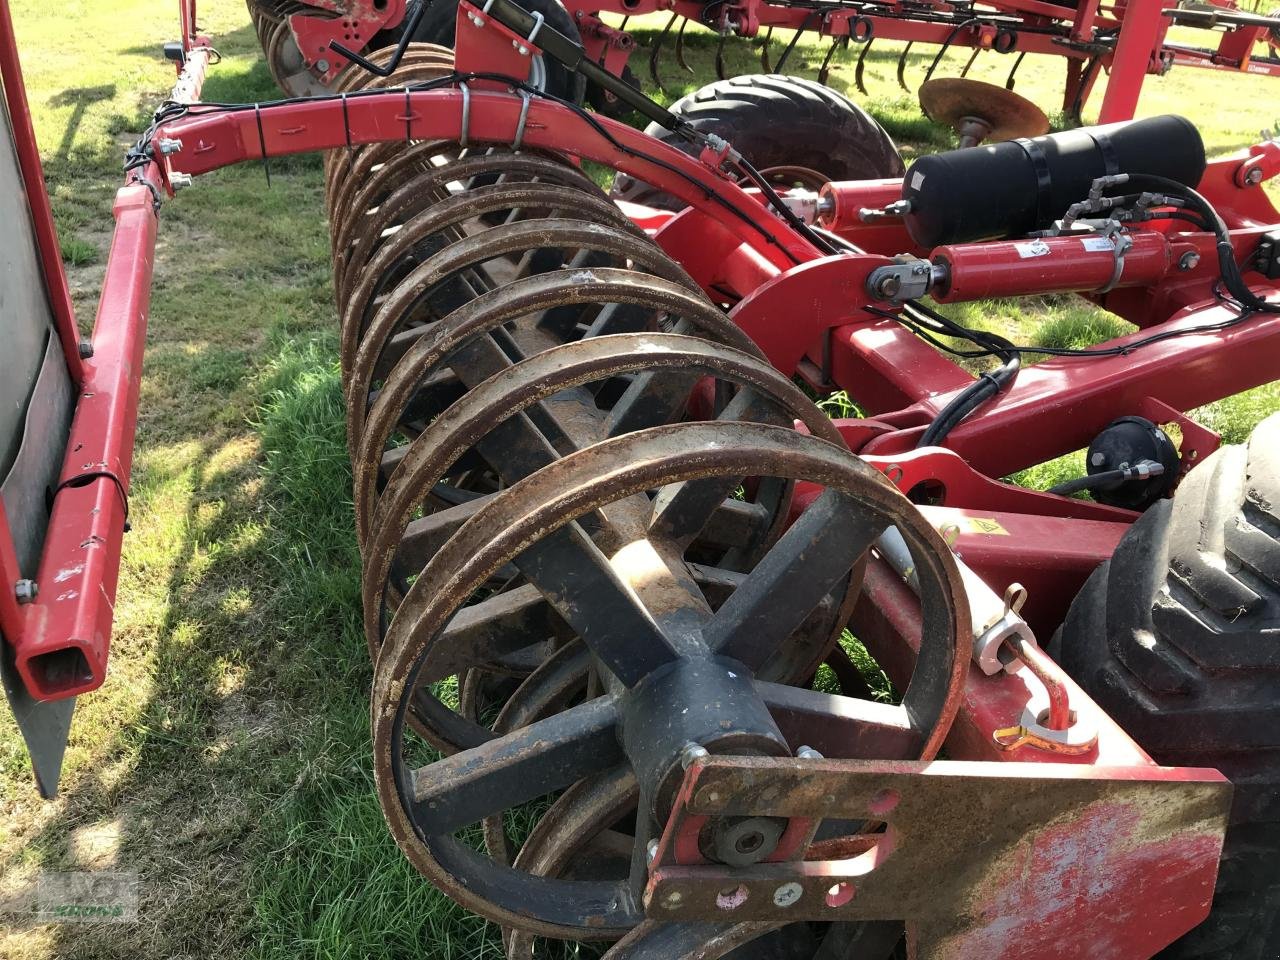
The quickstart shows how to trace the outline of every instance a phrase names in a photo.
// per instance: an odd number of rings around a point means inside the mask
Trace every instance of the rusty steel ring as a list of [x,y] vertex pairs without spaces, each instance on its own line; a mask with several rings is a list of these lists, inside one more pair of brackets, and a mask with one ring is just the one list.
[[[967,603],[952,555],[924,517],[874,469],[832,444],[785,428],[742,423],[691,423],[650,429],[602,442],[554,462],[486,503],[439,551],[410,590],[390,630],[377,666],[372,703],[376,776],[384,813],[403,851],[423,874],[469,910],[502,924],[542,935],[599,939],[619,936],[642,918],[622,884],[538,878],[485,857],[450,836],[456,830],[542,794],[616,767],[621,757],[616,731],[625,695],[609,693],[516,732],[411,772],[403,767],[403,736],[413,689],[438,655],[438,636],[455,611],[502,566],[571,528],[572,521],[626,499],[671,484],[725,476],[775,476],[815,482],[827,488],[827,508],[815,520],[825,524],[834,511],[844,510],[865,534],[895,524],[911,547],[921,584],[923,627],[919,659],[900,708],[915,737],[913,754],[927,759],[937,752],[958,706],[968,653],[959,632],[968,619]],[[498,777],[514,779],[519,799],[496,796]]]

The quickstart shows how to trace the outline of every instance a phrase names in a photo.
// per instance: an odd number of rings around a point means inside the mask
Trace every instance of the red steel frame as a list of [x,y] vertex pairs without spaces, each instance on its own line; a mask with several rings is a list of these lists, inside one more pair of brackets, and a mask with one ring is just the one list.
[[[1119,361],[1049,361],[1025,371],[1006,394],[950,435],[949,449],[912,450],[919,428],[971,377],[894,323],[862,314],[863,282],[871,269],[912,245],[898,227],[865,228],[837,212],[893,190],[891,183],[837,184],[840,201],[832,226],[866,252],[827,257],[715,169],[715,157],[692,158],[625,125],[597,117],[612,142],[570,109],[535,98],[523,123],[524,144],[606,164],[688,201],[692,208],[676,216],[637,209],[637,220],[716,297],[735,302],[731,314],[782,370],[850,387],[871,416],[838,423],[848,443],[905,490],[925,481],[941,487],[940,502],[927,513],[942,528],[955,530],[954,547],[998,592],[1015,577],[1034,587],[1028,618],[1043,631],[1060,621],[1065,604],[1096,564],[1109,556],[1133,513],[1018,489],[990,478],[1077,447],[1114,416],[1135,411],[1182,426],[1187,463],[1211,451],[1218,439],[1179,411],[1273,378],[1280,372],[1280,320],[1258,316],[1228,331],[1177,341],[1175,348],[1152,347]],[[125,512],[160,197],[179,174],[195,175],[244,161],[400,139],[510,143],[521,120],[523,101],[495,81],[472,81],[469,95],[454,87],[280,103],[237,111],[198,107],[153,132],[183,145],[130,174],[115,203],[116,226],[93,338],[94,356],[80,367],[68,352],[80,391],[62,480],[85,480],[58,493],[37,581],[48,586],[30,606],[0,600],[0,618],[28,688],[40,699],[70,696],[102,683]],[[1001,747],[992,732],[1012,726],[1042,690],[1027,671],[988,677],[971,667],[947,748],[953,759],[1085,765],[1096,778],[1223,782],[1210,771],[1157,770],[1145,753],[1068,679],[1064,684],[1079,721],[1097,727],[1096,745],[1068,757],[1029,746]],[[1117,291],[1094,299],[1150,332],[1216,317],[1209,240],[1202,235],[1144,230],[1135,235],[1149,250],[1128,264]],[[858,631],[893,678],[907,676],[920,632],[920,603],[887,566],[873,558],[856,618]],[[1266,145],[1213,163],[1202,188],[1227,221],[1239,253],[1249,253],[1263,224],[1280,222],[1280,215],[1241,171],[1277,172],[1277,153]],[[1083,248],[1046,263],[1039,281],[1009,280],[1014,260],[998,243],[953,246],[958,282],[988,293],[998,283],[1024,282],[1028,289],[1095,289],[1097,264]],[[1169,943],[1207,915],[1221,831],[1197,834],[1193,855],[1202,881],[1149,922],[1144,944]],[[6,7],[0,21],[0,62],[24,162],[37,161]],[[511,61],[511,31],[470,8],[489,30],[469,31],[480,47],[459,51],[460,62],[493,70],[498,52]],[[194,18],[183,31],[191,40],[178,89],[197,97],[209,54],[195,39]],[[1127,923],[1122,910],[1100,917],[1079,903],[1071,917],[1101,929]],[[43,188],[30,191],[43,245],[54,237]],[[12,582],[18,572],[0,513],[0,572]],[[78,650],[88,668],[80,674],[41,670]],[[1200,251],[1201,266],[1178,272],[1182,252]],[[63,337],[74,332],[69,313],[58,317]],[[1256,274],[1247,276],[1259,293],[1272,293]]]
[[[715,297],[738,301],[731,314],[782,370],[813,373],[825,344],[835,381],[887,401],[870,419],[838,422],[846,441],[904,489],[925,481],[942,484],[941,503],[927,513],[941,528],[955,529],[954,548],[998,592],[1015,578],[1033,586],[1027,618],[1047,636],[1088,574],[1108,557],[1135,514],[1020,489],[987,476],[1067,451],[1123,411],[1121,364],[1081,362],[1035,377],[954,433],[953,450],[911,450],[919,427],[972,377],[892,322],[859,318],[859,292],[870,269],[890,262],[886,252],[911,248],[904,234],[875,230],[882,253],[823,257],[805,238],[760,210],[759,201],[700,159],[691,158],[620,123],[597,117],[614,142],[567,108],[537,98],[528,105],[523,138],[527,147],[561,151],[610,166],[684,199],[692,208],[674,216],[637,208],[638,220]],[[494,80],[474,80],[467,95],[455,87],[301,101],[236,112],[198,110],[161,126],[154,135],[184,142],[151,173],[161,182],[255,159],[399,139],[511,143],[524,103]],[[1070,756],[1028,744],[1000,745],[994,734],[1013,729],[1045,691],[1027,671],[990,677],[971,666],[946,747],[951,758],[1002,762],[1083,764],[1094,779],[1145,779],[1207,784],[1224,782],[1211,771],[1162,770],[1068,678],[1062,681],[1077,722],[1097,731],[1096,744]],[[1279,373],[1280,321],[1259,317],[1228,333],[1198,338],[1141,365],[1137,388],[1158,420],[1185,420],[1178,407],[1245,388]],[[1087,901],[1043,916],[1041,934],[1066,945],[1064,925],[1089,921],[1094,933],[1151,953],[1189,930],[1207,914],[1220,839],[1213,830],[1188,836],[1178,883],[1143,895],[1149,923],[1139,932],[1126,911]],[[870,563],[854,626],[893,680],[909,678],[921,624],[919,601],[879,559]],[[1176,278],[1178,291],[1136,318],[1150,330],[1213,313],[1210,269],[1174,275],[1181,251],[1203,248],[1205,237],[1155,234],[1141,237],[1156,253],[1136,256],[1120,282],[1159,291]],[[1280,219],[1255,187],[1247,199],[1222,193],[1235,190],[1234,167],[1253,158],[1247,154],[1216,163],[1205,187],[1228,216],[1242,249],[1257,239],[1256,224]],[[496,57],[519,64],[509,30],[471,7],[486,29],[468,31],[458,59],[494,72]],[[1082,250],[1045,269],[1041,285],[1083,288],[1100,284],[1095,264]],[[1047,383],[1078,399],[1075,413],[1059,403],[1029,430],[1024,406],[1042,402]],[[1011,266],[1009,254],[984,262],[967,280],[991,282]],[[1111,863],[1114,870],[1147,871],[1152,852],[1140,846],[1132,859]],[[1188,421],[1186,433],[1207,453],[1217,439]],[[1190,388],[1185,381],[1217,369],[1206,387]],[[1033,956],[1010,948],[987,956]],[[856,242],[858,227],[834,225]],[[1020,910],[1045,907],[1029,895]],[[860,185],[844,184],[848,196],[857,196]],[[884,195],[884,183],[864,187]]]
[[[1267,39],[1268,28],[1254,25],[1231,26],[1214,50],[1168,42],[1169,18],[1163,14],[1164,0],[1120,0],[1105,5],[1098,0],[1078,0],[1073,6],[1039,0],[990,0],[969,19],[957,21],[955,8],[942,0],[894,0],[862,6],[834,4],[819,13],[807,7],[778,5],[767,0],[736,0],[710,5],[703,0],[563,0],[574,19],[589,57],[619,75],[635,46],[631,36],[601,20],[601,12],[627,17],[668,12],[741,37],[756,37],[762,27],[810,31],[837,40],[848,37],[858,44],[874,39],[1064,57],[1066,68],[1063,110],[1081,109],[1102,70],[1110,76],[1099,117],[1101,124],[1133,118],[1146,75],[1163,73],[1176,64],[1280,77],[1280,56],[1256,56],[1256,46]],[[395,28],[405,17],[404,0],[309,0],[332,16],[292,15],[289,22],[305,61],[323,82],[332,82],[349,61],[328,45],[334,40],[353,50],[379,30]],[[1237,10],[1235,0],[1211,0],[1224,14]],[[1017,47],[1003,46],[1012,35]]]

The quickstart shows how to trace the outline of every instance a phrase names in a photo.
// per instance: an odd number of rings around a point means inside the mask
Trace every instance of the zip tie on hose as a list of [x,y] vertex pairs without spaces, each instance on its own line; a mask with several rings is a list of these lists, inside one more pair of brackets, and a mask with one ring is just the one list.
[[128,184],[142,185],[149,191],[152,197],[152,202],[153,214],[158,217],[162,207],[162,194],[158,186],[152,181],[146,177],[135,172],[131,172],[128,180]]
[[271,179],[270,168],[265,141],[265,137],[261,114],[261,108],[260,103],[255,103],[254,106],[256,122],[262,156],[262,162],[268,189],[271,189]]
[[346,141],[346,159],[348,172],[354,167],[354,147],[351,135],[347,94],[345,91],[341,93],[341,101],[343,120],[345,143]]
[[532,98],[526,90],[520,89],[520,95],[522,99],[522,103],[516,128],[512,143],[513,150],[518,150],[522,147],[528,113],[530,108]]
[[459,87],[462,93],[462,102],[461,125],[459,141],[460,146],[464,148],[468,147],[469,143],[470,104],[470,90],[468,85],[465,81],[459,82]]

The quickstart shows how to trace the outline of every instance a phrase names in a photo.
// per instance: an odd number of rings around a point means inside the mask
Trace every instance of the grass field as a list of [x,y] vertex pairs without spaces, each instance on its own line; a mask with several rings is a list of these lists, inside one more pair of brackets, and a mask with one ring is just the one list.
[[[496,932],[431,891],[407,866],[384,829],[369,770],[367,704],[370,671],[357,621],[357,576],[318,157],[272,162],[270,190],[259,166],[210,174],[164,209],[161,227],[132,492],[133,530],[126,541],[110,673],[103,688],[79,703],[59,800],[38,800],[19,738],[7,715],[0,720],[0,958],[473,958],[501,956]],[[174,5],[153,0],[12,1],[27,81],[66,260],[82,323],[90,322],[102,272],[122,154],[173,79],[159,46],[177,32]],[[1280,120],[1280,81],[1181,69],[1147,85],[1140,113],[1182,112],[1199,122],[1214,153],[1237,149]],[[142,900],[137,924],[32,925],[30,899],[40,871],[119,870],[139,875]],[[224,56],[206,86],[206,100],[251,101],[275,96],[241,0],[202,3],[203,25]],[[1123,326],[1061,298],[968,308],[966,318],[1042,342],[1070,343]],[[926,121],[892,78],[895,57],[886,43],[869,61],[870,107],[910,155],[947,146],[949,135]],[[1280,401],[1274,384],[1207,410],[1205,419],[1235,441]],[[1060,62],[1027,60],[1017,89],[1045,104],[1057,103]],[[712,78],[710,37],[689,44],[696,77],[666,65],[670,98]],[[824,50],[801,44],[791,69],[811,76]],[[731,69],[754,70],[757,54],[746,44],[730,48]],[[1003,79],[1007,60],[987,53],[973,75]],[[832,85],[849,87],[852,66],[836,68]],[[911,57],[908,75],[920,82],[924,55]]]

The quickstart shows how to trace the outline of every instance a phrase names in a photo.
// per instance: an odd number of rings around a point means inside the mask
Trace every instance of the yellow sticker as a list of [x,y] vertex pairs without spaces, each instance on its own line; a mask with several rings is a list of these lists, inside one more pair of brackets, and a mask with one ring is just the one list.
[[981,517],[965,516],[949,522],[949,526],[959,526],[962,531],[970,533],[976,533],[989,535],[1008,536],[1009,532],[993,517]]

